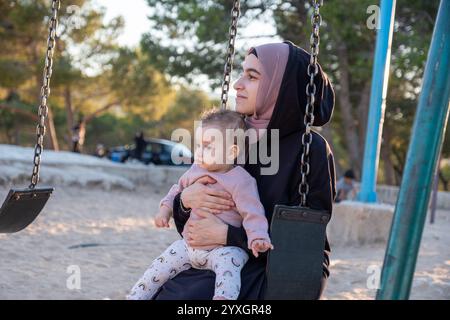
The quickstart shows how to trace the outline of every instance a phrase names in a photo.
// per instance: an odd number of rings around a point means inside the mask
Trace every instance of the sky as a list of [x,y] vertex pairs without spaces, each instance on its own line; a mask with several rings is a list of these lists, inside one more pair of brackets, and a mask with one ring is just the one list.
[[[151,25],[147,17],[151,13],[151,9],[145,0],[94,0],[96,4],[100,5],[106,8],[105,20],[108,21],[117,16],[121,15],[125,21],[125,26],[123,34],[118,39],[119,44],[126,46],[134,46],[138,45],[142,34],[151,30]],[[275,29],[272,25],[258,21],[255,21],[247,28],[242,32],[246,37],[251,36],[258,36],[258,38],[246,39],[236,39],[236,50],[243,50],[247,47],[269,42],[279,41],[279,38],[259,37],[265,34],[275,34]],[[200,87],[211,95],[215,97],[219,96],[218,92],[212,93],[209,86]],[[231,88],[230,93],[230,97],[235,96],[235,91]],[[236,69],[241,66],[235,66]],[[265,31],[261,34],[261,30]]]
[[119,37],[118,41],[121,45],[134,46],[138,44],[142,34],[150,30],[150,23],[147,17],[150,13],[151,9],[145,0],[95,0],[96,3],[106,8],[105,20],[109,21],[109,20],[120,15],[125,19],[125,26],[124,33]]

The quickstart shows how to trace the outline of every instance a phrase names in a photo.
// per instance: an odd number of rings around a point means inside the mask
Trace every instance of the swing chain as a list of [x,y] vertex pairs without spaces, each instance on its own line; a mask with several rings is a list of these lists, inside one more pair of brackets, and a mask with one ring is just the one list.
[[235,41],[237,33],[237,26],[238,20],[240,13],[240,0],[234,0],[233,5],[231,12],[231,25],[229,31],[229,37],[227,53],[226,62],[224,68],[224,74],[222,86],[221,101],[221,109],[227,109],[228,94],[230,85],[231,75],[235,53]]
[[301,198],[301,206],[306,207],[306,198],[309,191],[309,186],[307,182],[307,176],[310,171],[309,156],[310,146],[312,139],[311,127],[314,122],[314,107],[316,90],[316,86],[314,80],[318,72],[318,68],[317,57],[319,53],[319,46],[320,40],[319,31],[322,21],[322,17],[319,11],[320,7],[323,6],[323,0],[312,0],[313,12],[311,17],[312,31],[310,38],[310,47],[311,51],[309,64],[307,68],[307,73],[309,77],[309,82],[306,86],[307,101],[304,119],[305,131],[302,136],[302,152],[300,162],[301,181],[299,185],[299,191]]
[[52,0],[52,15],[49,22],[49,33],[47,41],[47,49],[45,57],[45,64],[43,74],[43,83],[40,94],[40,104],[38,110],[39,121],[36,128],[37,141],[34,152],[33,169],[31,179],[30,189],[34,189],[39,180],[39,174],[42,151],[43,151],[43,141],[46,130],[45,122],[48,112],[48,108],[47,104],[50,93],[50,79],[52,74],[53,56],[56,39],[56,34],[58,10],[60,9],[60,0]]

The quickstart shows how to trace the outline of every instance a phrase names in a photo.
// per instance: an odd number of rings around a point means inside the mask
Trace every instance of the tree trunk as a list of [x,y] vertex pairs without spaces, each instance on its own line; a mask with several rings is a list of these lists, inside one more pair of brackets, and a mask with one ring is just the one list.
[[338,95],[339,105],[342,111],[343,124],[345,135],[345,139],[352,169],[354,170],[357,176],[361,177],[361,159],[362,161],[361,153],[359,149],[359,141],[355,124],[355,120],[352,113],[352,106],[350,98],[350,87],[349,70],[347,50],[344,44],[341,44],[338,48],[338,53],[340,76],[338,80],[340,89]]
[[71,94],[71,89],[69,85],[67,85],[64,89],[64,97],[66,112],[67,129],[68,131],[67,142],[70,147],[72,143],[72,129],[74,126],[74,119]]
[[366,132],[367,128],[367,123],[369,111],[370,97],[371,81],[367,81],[361,93],[360,100],[358,106],[358,116],[359,142],[359,149],[362,155],[363,154],[365,145]]
[[107,104],[93,112],[89,115],[85,117],[81,120],[79,131],[79,142],[80,153],[83,149],[83,147],[85,140],[87,123],[88,123],[98,116],[112,107],[118,105],[118,101],[115,101]]
[[392,154],[394,157],[397,163],[393,165],[394,171],[395,171],[396,185],[400,185],[403,175],[403,171],[405,163],[406,155],[401,153],[402,152],[394,148],[391,148]]
[[388,185],[395,185],[395,173],[393,163],[391,157],[391,137],[389,127],[385,124],[383,132],[383,139],[381,147],[381,158],[383,159],[384,169],[384,176],[385,180],[384,183]]
[[98,109],[83,119],[83,122],[87,123],[89,122],[93,119],[109,109],[114,106],[116,106],[120,103],[117,101],[106,104],[105,106],[104,106]]
[[[334,153],[335,148],[334,147],[333,138],[332,140],[333,135],[333,131],[331,126],[329,123],[322,127],[321,126],[322,130],[321,133],[325,138],[328,142],[330,146],[333,153]],[[336,176],[338,176],[342,175],[343,171],[341,167],[339,162],[338,162],[335,157],[335,162]]]
[[[47,139],[49,148],[59,152],[59,147],[55,128],[53,119],[53,115],[52,110],[48,106],[48,114],[46,120],[46,129],[47,135],[50,139]],[[38,96],[37,94],[38,100],[38,105],[40,104],[41,98],[41,90],[43,78],[42,77],[42,71],[36,68],[36,72],[35,76],[36,80],[36,85]],[[34,66],[41,66],[39,57],[37,53],[37,48],[35,42],[32,45],[32,57]]]
[[49,148],[50,148],[56,151],[59,151],[59,146],[57,138],[56,130],[54,124],[52,111],[49,106],[48,111],[48,115],[46,119],[46,124],[48,135],[50,139],[46,140],[49,141]]
[[439,180],[441,180],[443,187],[444,191],[449,191],[448,184],[449,184],[449,180],[445,179],[444,175],[441,169],[439,169],[438,172]]

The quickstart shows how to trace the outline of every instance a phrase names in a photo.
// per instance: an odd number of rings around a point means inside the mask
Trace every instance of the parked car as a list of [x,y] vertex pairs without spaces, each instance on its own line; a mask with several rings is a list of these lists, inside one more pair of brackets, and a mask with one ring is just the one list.
[[129,158],[130,156],[131,145],[124,145],[126,146],[121,146],[110,148],[107,157],[111,160],[115,162],[125,163]]
[[[186,163],[185,165],[190,165],[193,161],[193,156],[191,151],[187,147],[180,143],[177,143],[169,140],[152,138],[150,139],[146,139],[146,147],[142,154],[141,161],[145,164],[152,163],[156,165],[180,165],[174,162],[174,160],[179,159]],[[134,143],[129,145],[121,146],[110,149],[109,157],[112,161],[123,162],[129,161],[134,159],[137,160],[135,154],[135,147]],[[173,154],[174,159],[171,158]]]

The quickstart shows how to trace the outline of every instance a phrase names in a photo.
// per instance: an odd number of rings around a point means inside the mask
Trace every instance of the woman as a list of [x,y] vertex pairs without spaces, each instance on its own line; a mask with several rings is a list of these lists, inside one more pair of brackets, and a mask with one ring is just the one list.
[[[309,53],[289,42],[261,45],[250,50],[243,64],[244,72],[234,85],[237,92],[236,111],[247,115],[248,126],[258,129],[279,129],[279,169],[275,175],[261,175],[261,163],[252,164],[246,163],[245,168],[257,181],[259,194],[269,221],[275,204],[297,205],[301,202],[298,190],[301,175],[300,166],[301,136],[305,129],[303,120],[306,103],[306,85],[309,80],[307,69],[309,62]],[[248,251],[245,230],[225,224],[213,214],[219,211],[228,209],[234,205],[229,195],[216,193],[208,185],[216,182],[208,177],[203,177],[187,188],[174,199],[174,218],[179,234],[187,227],[187,242],[192,246],[200,245],[219,244],[240,247]],[[325,139],[314,131],[310,151],[310,172],[307,179],[310,188],[306,206],[331,212],[335,191],[334,160],[330,149]],[[187,299],[210,300],[214,292],[215,274],[211,271],[189,269],[167,282],[153,298],[157,300]],[[239,300],[263,300],[266,286],[265,273],[267,255],[263,254],[256,258],[250,258],[241,273],[242,285]],[[314,114],[314,126],[321,126],[328,122],[331,117],[334,105],[334,92],[328,79],[319,66],[319,72],[315,77],[316,91]],[[324,251],[322,290],[316,295],[319,299],[329,273],[328,269],[330,248],[327,240]],[[204,219],[185,225],[189,217],[189,208],[203,208]]]

